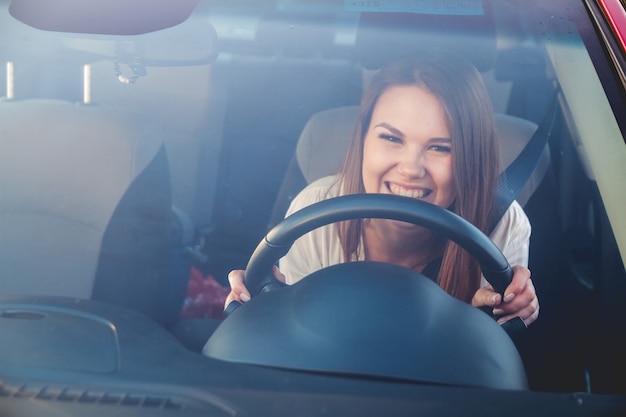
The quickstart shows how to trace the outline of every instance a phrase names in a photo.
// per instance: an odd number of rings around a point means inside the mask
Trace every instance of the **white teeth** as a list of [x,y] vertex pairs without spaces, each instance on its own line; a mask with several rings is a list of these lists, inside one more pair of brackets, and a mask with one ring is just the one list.
[[395,184],[389,184],[389,189],[393,194],[412,198],[419,199],[423,198],[426,194],[426,191],[422,189],[408,189],[399,186]]

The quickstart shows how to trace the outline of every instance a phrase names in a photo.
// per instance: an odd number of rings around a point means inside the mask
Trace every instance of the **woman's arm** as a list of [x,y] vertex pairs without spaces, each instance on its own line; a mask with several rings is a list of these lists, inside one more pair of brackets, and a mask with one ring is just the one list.
[[[235,301],[242,303],[249,301],[251,296],[248,290],[245,286],[244,282],[245,270],[233,270],[228,274],[228,279],[231,289],[230,293],[226,297],[224,308],[226,308],[231,302]],[[274,266],[273,271],[274,277],[281,282],[285,282],[285,276],[279,271],[278,267]]]
[[539,304],[534,286],[531,279],[531,271],[527,268],[531,229],[530,223],[522,208],[517,202],[513,202],[490,236],[493,241],[501,250],[509,262],[513,266],[514,274],[512,281],[505,291],[504,299],[489,286],[484,280],[484,286],[476,292],[472,300],[472,306],[488,306],[493,307],[493,314],[501,317],[497,320],[501,323],[518,316],[528,325],[537,319],[539,312]]
[[[315,230],[303,236],[295,242],[290,251],[280,261],[280,269],[274,268],[274,275],[278,280],[288,284],[292,284],[313,272],[331,264],[335,258],[334,254],[337,253],[337,259],[336,263],[340,263],[341,249],[332,224]],[[332,197],[338,194],[336,177],[325,177],[312,183],[300,192],[292,201],[286,214],[287,216],[303,208],[321,200]],[[246,302],[250,299],[250,294],[244,284],[245,270],[233,270],[228,275],[231,291],[226,299],[226,307],[231,301]]]
[[530,270],[522,266],[513,266],[514,273],[512,281],[505,291],[503,298],[489,286],[481,288],[476,292],[472,300],[472,305],[476,307],[488,306],[493,308],[493,315],[500,316],[497,322],[502,323],[519,316],[524,322],[528,326],[538,318],[539,310],[539,303],[531,277]]

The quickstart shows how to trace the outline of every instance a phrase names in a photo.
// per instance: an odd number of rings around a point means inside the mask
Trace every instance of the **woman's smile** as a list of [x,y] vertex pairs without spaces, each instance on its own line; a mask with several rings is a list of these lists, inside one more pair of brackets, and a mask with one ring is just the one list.
[[423,199],[431,194],[433,190],[423,188],[411,187],[407,187],[391,182],[386,181],[385,184],[390,193],[396,195],[418,199]]
[[423,87],[400,85],[387,89],[379,98],[374,108],[365,138],[363,151],[362,176],[365,192],[397,195],[421,200],[444,207],[450,207],[456,195],[454,183],[452,161],[452,149],[453,143],[448,125],[446,112],[438,98]]

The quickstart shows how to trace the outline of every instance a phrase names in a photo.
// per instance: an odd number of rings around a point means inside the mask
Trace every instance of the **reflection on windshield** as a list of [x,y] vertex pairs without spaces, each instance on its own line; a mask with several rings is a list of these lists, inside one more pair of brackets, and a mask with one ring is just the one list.
[[[375,106],[361,113],[362,101],[384,67],[404,56],[422,56],[425,50],[441,50],[461,57],[477,69],[493,112],[498,149],[489,161],[498,160],[502,171],[512,165],[537,131],[548,131],[528,181],[515,195],[521,217],[527,216],[531,231],[526,259],[541,308],[539,318],[516,344],[524,363],[531,389],[547,391],[626,392],[623,382],[622,336],[626,320],[623,307],[626,248],[626,228],[622,207],[626,206],[626,149],[621,129],[621,87],[585,7],[561,1],[545,2],[346,0],[306,1],[199,1],[188,20],[164,29],[131,35],[42,30],[12,16],[8,0],[0,0],[0,239],[0,263],[3,297],[50,296],[100,301],[138,311],[179,337],[186,348],[199,355],[212,330],[224,320],[223,305],[230,290],[229,271],[245,269],[252,253],[265,234],[285,217],[305,186],[341,171],[354,133],[367,130]],[[376,190],[427,200],[435,185],[416,190],[377,172],[383,185]],[[383,159],[410,136],[384,119],[386,145],[367,155]],[[350,193],[371,192],[366,170],[370,165],[358,159]],[[342,261],[345,247],[366,248],[360,229],[348,229],[353,236],[338,243]],[[479,213],[469,214],[451,199],[444,205],[484,230]],[[320,251],[304,249],[300,257],[316,267],[327,266]],[[357,260],[373,260],[372,250],[348,251]],[[452,133],[433,135],[444,139],[469,129],[460,123]],[[201,329],[186,327],[193,320],[212,322]],[[435,146],[452,159],[448,142]],[[313,271],[286,277],[291,284]],[[182,17],[184,2],[169,19]],[[470,151],[458,156],[471,166]],[[477,199],[486,189],[480,188],[471,195]],[[480,162],[472,173],[491,164]],[[398,116],[410,106],[390,112]],[[472,112],[490,107],[475,105]],[[146,26],[155,14],[146,14]]]

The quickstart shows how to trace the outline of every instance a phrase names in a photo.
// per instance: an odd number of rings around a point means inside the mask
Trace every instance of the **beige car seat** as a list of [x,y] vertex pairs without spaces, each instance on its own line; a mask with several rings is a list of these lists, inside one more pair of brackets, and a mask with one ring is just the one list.
[[[348,106],[316,113],[307,123],[299,139],[296,149],[296,158],[302,174],[308,183],[324,176],[336,173],[347,151],[357,119],[359,108],[355,106]],[[495,114],[496,126],[500,147],[500,158],[501,170],[505,169],[518,155],[531,138],[537,128],[535,123],[513,116],[502,114]],[[547,170],[550,160],[549,148],[546,146],[537,167],[517,198],[521,205],[525,204],[541,181]]]
[[171,202],[168,166],[159,126],[137,114],[105,106],[85,105],[50,99],[29,99],[0,101],[0,286],[2,295],[48,295],[98,299],[139,310],[159,321],[165,321],[168,285],[168,255],[170,250]]

